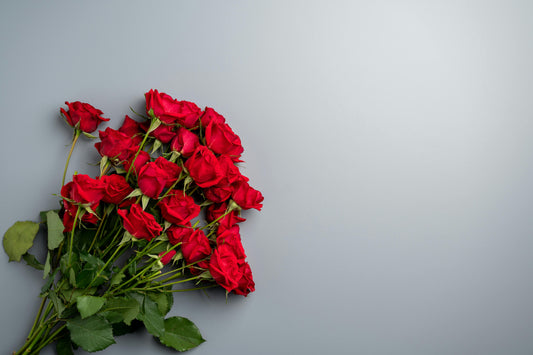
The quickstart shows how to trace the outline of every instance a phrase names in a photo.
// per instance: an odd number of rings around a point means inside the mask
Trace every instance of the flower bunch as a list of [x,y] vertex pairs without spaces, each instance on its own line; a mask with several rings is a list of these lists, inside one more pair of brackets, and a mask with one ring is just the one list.
[[238,167],[243,151],[240,139],[226,122],[224,117],[211,108],[201,109],[193,102],[179,101],[164,93],[152,89],[145,94],[147,114],[136,114],[143,119],[138,121],[126,116],[120,129],[107,128],[99,133],[100,141],[94,145],[101,156],[99,176],[76,174],[65,184],[66,173],[74,146],[81,135],[96,139],[92,134],[101,123],[110,120],[102,117],[103,113],[89,104],[80,102],[66,103],[68,110],[61,109],[61,115],[74,130],[73,140],[63,175],[60,209],[41,212],[43,229],[47,231],[47,258],[43,264],[28,252],[41,224],[27,221],[15,223],[4,235],[4,248],[11,261],[24,259],[29,265],[43,270],[46,281],[41,291],[42,303],[26,342],[16,354],[36,354],[49,343],[56,342],[58,354],[69,354],[77,346],[91,352],[101,350],[114,343],[114,337],[133,331],[142,325],[163,344],[179,351],[188,350],[204,341],[195,325],[184,317],[165,317],[173,303],[173,293],[215,287],[246,296],[256,288],[241,240],[239,224],[245,221],[240,211],[251,209],[262,210],[263,195],[251,186]]

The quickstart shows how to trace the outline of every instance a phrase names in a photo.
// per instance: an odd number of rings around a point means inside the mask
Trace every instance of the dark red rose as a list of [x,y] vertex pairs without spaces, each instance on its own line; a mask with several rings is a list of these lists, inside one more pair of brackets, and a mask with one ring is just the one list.
[[[156,129],[149,133],[149,135],[161,141],[161,142],[166,144],[172,141],[172,140],[176,135],[175,127],[170,125],[160,124]],[[145,132],[148,131],[150,125],[150,121],[146,121],[146,122],[141,123],[141,127]]]
[[172,190],[169,194],[158,203],[159,207],[160,207],[163,218],[169,222],[182,225],[186,224],[199,215],[201,208],[195,203],[193,198],[184,194],[182,190]]
[[238,282],[238,287],[233,290],[236,294],[246,296],[250,293],[255,291],[255,285],[252,274],[251,269],[248,263],[240,264],[240,271],[242,276]]
[[109,121],[109,119],[100,116],[104,113],[100,110],[95,108],[91,105],[87,103],[77,101],[72,103],[66,102],[65,103],[68,107],[69,111],[68,112],[61,108],[60,111],[63,115],[67,121],[69,125],[73,127],[78,127],[82,131],[87,133],[91,133],[95,131],[101,122]]
[[240,264],[245,261],[246,257],[245,252],[241,240],[240,233],[240,229],[238,225],[235,225],[231,227],[222,231],[217,237],[216,242],[218,246],[225,244],[229,245],[232,249]]
[[134,189],[129,185],[124,176],[115,174],[111,175],[105,175],[101,177],[101,181],[105,184],[105,193],[102,199],[105,202],[115,204],[120,204]]
[[233,184],[234,190],[232,196],[233,200],[243,209],[249,209],[253,208],[260,211],[263,205],[261,203],[264,199],[260,191],[254,189],[250,186],[246,180],[240,180]]
[[160,260],[163,265],[167,265],[172,259],[175,256],[176,252],[175,250],[171,250],[169,251],[164,251],[160,253],[159,254]]
[[[140,151],[140,152],[136,159],[135,160],[134,165],[131,169],[137,176],[143,166],[149,162],[151,158],[148,152],[144,151]],[[139,148],[137,147],[133,147],[129,152],[129,156],[123,163],[125,171],[129,171],[132,162]]]
[[206,129],[205,137],[206,139],[206,145],[215,153],[228,155],[234,160],[238,160],[244,150],[241,144],[241,140],[232,130],[229,125],[224,123],[210,122]]
[[189,222],[189,226],[185,227],[174,225],[168,228],[166,232],[168,238],[170,243],[173,245],[175,245],[183,241],[184,238],[188,237],[188,235],[193,233],[194,229],[191,228]]
[[[64,213],[63,216],[64,232],[70,232],[73,226],[78,207],[81,202],[75,201],[73,194],[73,190],[75,189],[75,185],[73,181],[64,185],[61,190],[61,196],[64,198],[62,202],[63,202]],[[81,219],[82,222],[92,224],[96,224],[98,221],[98,217],[94,214],[83,211]],[[100,202],[96,202],[89,205],[90,208],[95,212]]]
[[138,146],[142,142],[144,133],[141,129],[140,123],[132,119],[126,114],[123,124],[119,129],[120,132],[125,134],[130,137],[134,145]]
[[179,177],[182,170],[180,166],[175,163],[169,161],[163,157],[158,157],[155,161],[155,163],[164,173],[166,181],[165,186],[167,188],[174,184]]
[[109,157],[111,161],[117,163],[124,160],[128,158],[130,149],[135,146],[132,141],[130,137],[125,134],[121,132],[108,127],[105,131],[99,131],[101,142],[96,143],[95,146],[101,156],[105,156]]
[[221,180],[214,186],[205,189],[204,193],[206,198],[207,198],[211,201],[218,203],[222,203],[230,198],[234,190],[232,184],[240,178],[246,178],[241,175],[239,170],[232,160],[228,155],[220,155],[218,159],[221,169],[223,173]]
[[76,202],[82,204],[92,204],[97,203],[102,200],[105,193],[105,184],[100,180],[91,178],[87,175],[82,174],[78,174],[73,176],[73,183],[70,198]]
[[159,236],[163,229],[157,222],[154,216],[144,211],[141,206],[137,204],[133,204],[128,211],[120,208],[117,212],[122,218],[125,229],[133,236],[140,239],[145,239],[149,241],[155,237]]
[[179,127],[177,130],[176,135],[173,139],[170,146],[172,150],[181,153],[182,156],[186,157],[190,157],[194,152],[196,148],[200,145],[198,136],[187,129],[183,127]]
[[217,113],[214,109],[207,107],[206,107],[203,114],[200,119],[202,126],[204,129],[212,122],[221,123],[225,123],[225,118],[221,115]]
[[164,123],[168,125],[176,124],[177,123],[185,127],[190,128],[195,126],[202,112],[194,103],[186,101],[179,101],[164,93],[160,93],[156,90],[151,90],[145,94],[146,102],[146,112],[148,113],[151,108],[156,116]]
[[216,185],[221,179],[223,175],[223,172],[215,155],[205,146],[198,146],[193,155],[185,162],[185,166],[188,170],[191,177],[197,185],[204,188]]
[[215,249],[210,259],[209,270],[215,281],[229,292],[238,287],[240,279],[242,278],[242,272],[239,267],[238,260],[230,246],[226,244],[222,244]]
[[[245,219],[239,216],[237,211],[233,210],[225,216],[219,220],[218,219],[219,227],[217,233],[221,233],[222,230],[227,229],[233,226],[238,223],[245,221]],[[206,220],[210,223],[215,220],[226,212],[228,206],[226,202],[221,204],[214,204],[207,207],[206,212]]]
[[196,229],[191,233],[183,238],[181,247],[183,255],[185,259],[188,264],[194,263],[207,257],[211,255],[212,250],[208,239],[202,230]]
[[164,170],[159,167],[155,162],[149,162],[144,165],[140,170],[138,180],[138,184],[140,189],[143,194],[151,198],[157,199],[165,187],[167,180],[166,174]]

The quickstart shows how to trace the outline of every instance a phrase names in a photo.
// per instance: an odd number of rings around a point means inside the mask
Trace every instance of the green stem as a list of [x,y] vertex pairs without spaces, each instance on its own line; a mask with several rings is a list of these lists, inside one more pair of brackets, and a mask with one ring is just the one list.
[[77,209],[73,224],[70,237],[69,248],[69,254],[68,261],[69,266],[71,266],[71,259],[73,246],[74,234],[78,218],[80,211],[80,206],[77,206]]
[[87,252],[89,253],[94,245],[101,231],[103,226],[106,222],[106,219],[107,215],[106,210],[104,210],[104,214],[101,220],[94,238]]
[[30,331],[29,336],[32,336],[39,321],[43,311],[46,300],[44,297],[41,303],[36,317],[32,327]]
[[81,132],[81,130],[77,129],[75,129],[73,140],[71,146],[67,159],[63,175],[61,187],[63,187],[65,182],[66,175],[70,160],[74,147],[77,141],[80,136]]
[[148,129],[144,136],[143,140],[140,145],[139,148],[136,153],[133,160],[132,161],[125,177],[126,181],[127,181],[131,172],[132,168],[134,168],[134,164],[137,158],[144,146],[144,144],[145,144],[150,132],[151,132],[150,129]]

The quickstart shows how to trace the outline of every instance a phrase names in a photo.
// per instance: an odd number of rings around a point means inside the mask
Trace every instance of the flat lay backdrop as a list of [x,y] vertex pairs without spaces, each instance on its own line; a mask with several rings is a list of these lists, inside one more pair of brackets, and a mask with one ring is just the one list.
[[[241,137],[245,148],[243,172],[265,196],[263,212],[248,212],[241,232],[257,286],[248,298],[230,296],[227,302],[221,292],[177,294],[171,315],[187,316],[197,324],[207,341],[190,354],[395,354],[533,354],[533,3],[527,0],[357,1],[90,1],[18,1],[0,2],[0,209],[0,234],[18,220],[37,220],[39,211],[58,207],[57,194],[72,132],[57,115],[64,101],[85,101],[104,111],[109,127],[118,128],[130,107],[143,110],[143,93],[154,87],[177,98],[217,109]],[[38,308],[42,274],[22,264],[10,263],[2,251],[0,258],[0,353],[8,353],[20,347]],[[171,354],[144,332],[122,337],[102,354]],[[84,139],[75,152],[69,172],[96,174],[94,143]],[[41,353],[55,354],[52,347]]]

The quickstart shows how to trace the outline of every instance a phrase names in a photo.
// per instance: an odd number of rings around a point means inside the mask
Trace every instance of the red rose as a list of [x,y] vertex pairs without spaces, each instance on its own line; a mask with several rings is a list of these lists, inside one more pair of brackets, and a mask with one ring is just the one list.
[[197,185],[204,188],[216,185],[219,182],[223,175],[223,171],[221,169],[217,159],[213,153],[206,146],[198,146],[193,155],[185,162],[185,166],[188,170],[192,178]]
[[200,119],[202,126],[204,129],[212,122],[221,123],[225,123],[225,118],[221,115],[217,113],[214,109],[207,107],[206,107],[203,114]]
[[202,230],[196,229],[192,233],[188,234],[182,241],[181,249],[184,257],[188,264],[194,263],[207,257],[211,255],[212,250],[208,239]]
[[201,209],[194,201],[192,197],[186,195],[180,190],[172,190],[169,194],[158,203],[160,207],[163,218],[169,222],[182,225],[186,224],[196,217],[197,217]]
[[241,140],[232,130],[229,125],[224,123],[210,122],[206,129],[205,137],[206,139],[206,144],[214,153],[230,155],[232,159],[236,160],[240,157],[244,150],[241,144]]
[[144,165],[140,170],[139,174],[138,183],[139,187],[143,194],[153,199],[157,199],[164,188],[167,182],[167,178],[164,170],[159,167],[155,162],[149,162]]
[[230,246],[226,244],[222,244],[216,248],[211,257],[209,265],[209,270],[215,281],[229,292],[238,287],[240,279],[242,278],[242,272],[239,267],[238,260]]
[[125,134],[121,132],[108,127],[105,131],[99,131],[101,142],[96,143],[95,146],[101,156],[105,156],[109,157],[111,161],[115,162],[119,162],[124,160],[128,158],[129,154],[129,150],[134,146],[133,142],[131,138]]
[[[61,192],[61,196],[64,198],[62,202],[63,202],[64,213],[63,216],[64,232],[70,232],[73,227],[75,217],[77,212],[78,206],[75,202],[72,192],[74,188],[74,182],[69,182],[62,187]],[[81,219],[82,222],[86,223],[95,224],[98,222],[98,218],[96,215],[89,213],[83,213]],[[100,203],[97,202],[90,205],[91,208],[94,212]],[[74,203],[69,202],[73,201]]]
[[65,103],[68,107],[69,111],[68,112],[61,108],[60,111],[66,119],[68,124],[73,127],[78,128],[82,131],[87,133],[91,133],[95,131],[101,122],[109,121],[109,119],[100,116],[104,113],[100,110],[95,108],[91,105],[87,103],[77,101],[72,103],[66,102]]
[[255,292],[255,285],[252,274],[251,269],[248,263],[240,264],[240,271],[242,276],[238,282],[238,287],[233,290],[236,294],[246,296],[251,292]]
[[174,184],[179,177],[182,170],[182,168],[175,163],[169,161],[163,157],[159,157],[155,160],[155,164],[163,171],[166,181],[165,186],[167,188]]
[[183,127],[179,127],[176,133],[176,135],[173,139],[170,146],[172,150],[181,153],[182,156],[186,157],[190,157],[194,152],[196,148],[200,145],[198,136],[187,129]]
[[[140,151],[139,154],[135,160],[134,165],[131,169],[137,176],[143,166],[149,162],[151,158],[149,154],[145,151]],[[137,147],[133,147],[129,152],[129,157],[123,162],[124,168],[127,171],[131,170],[130,169],[131,164],[139,148]]]
[[105,175],[101,177],[101,181],[105,184],[105,192],[104,196],[102,200],[107,203],[118,204],[122,202],[134,189],[129,185],[124,176],[115,174],[110,175]]
[[145,239],[149,241],[155,237],[159,236],[163,229],[157,222],[154,216],[146,212],[137,204],[133,204],[128,211],[120,208],[117,212],[122,218],[125,229],[133,236],[140,239]]
[[[160,124],[156,129],[152,131],[149,135],[161,141],[161,142],[166,144],[170,142],[176,135],[176,133],[174,129],[176,127],[163,124]],[[144,131],[148,131],[150,125],[150,121],[145,121],[147,122],[141,123],[141,127]]]
[[173,225],[167,229],[166,233],[170,243],[173,245],[175,245],[182,242],[184,238],[188,237],[188,235],[193,233],[195,229],[184,227]]
[[249,186],[248,182],[244,179],[236,182],[233,185],[234,190],[232,196],[233,200],[243,209],[248,209],[252,208],[256,209],[260,211],[263,205],[261,203],[264,199],[260,191],[256,190]]
[[225,244],[229,245],[232,249],[240,264],[244,261],[246,257],[244,249],[242,245],[240,234],[240,229],[238,225],[235,225],[231,227],[222,231],[217,237],[216,242],[218,246]]
[[164,93],[160,93],[156,90],[151,90],[145,94],[146,102],[146,110],[147,114],[151,108],[156,116],[164,123],[170,125],[177,123],[188,128],[191,128],[195,126],[202,112],[194,103],[185,101],[179,101]]
[[207,198],[211,201],[218,203],[222,203],[230,198],[234,190],[231,184],[236,181],[240,178],[246,178],[241,175],[239,170],[232,160],[228,155],[221,155],[218,159],[223,175],[221,179],[215,186],[207,188],[204,192],[206,198]]
[[120,132],[125,134],[129,137],[130,137],[133,143],[133,145],[137,145],[138,146],[142,141],[144,137],[143,138],[143,133],[141,129],[140,123],[132,119],[127,115],[126,114],[123,124],[119,129]]
[[160,253],[159,254],[160,260],[163,265],[167,265],[172,259],[175,256],[176,252],[175,250],[171,250],[169,251],[164,251]]
[[[238,223],[245,221],[245,219],[239,216],[237,211],[233,210],[222,218],[218,220],[219,226],[217,233],[220,233],[222,230],[227,229]],[[214,204],[207,207],[206,212],[206,219],[209,223],[215,220],[226,212],[227,208],[227,203],[220,204]]]
[[83,174],[73,175],[73,182],[71,191],[70,195],[70,199],[81,204],[94,204],[99,202],[103,197],[105,193],[105,184],[101,180],[97,179],[93,179],[86,175]]

